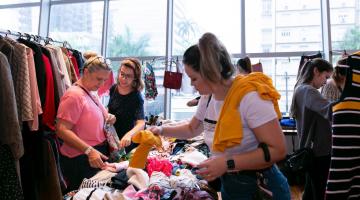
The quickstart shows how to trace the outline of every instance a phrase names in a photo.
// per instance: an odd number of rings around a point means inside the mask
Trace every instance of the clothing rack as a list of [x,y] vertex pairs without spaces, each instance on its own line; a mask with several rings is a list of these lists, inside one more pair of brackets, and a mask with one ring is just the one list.
[[0,34],[4,34],[5,36],[10,35],[15,36],[21,38],[25,37],[29,40],[32,39],[37,42],[40,42],[42,40],[46,43],[44,44],[49,44],[50,42],[54,43],[58,43],[63,45],[65,47],[69,47],[71,48],[70,44],[66,41],[59,41],[55,40],[51,39],[53,38],[47,37],[36,35],[25,33],[17,32],[13,32],[9,30],[3,31],[5,30],[0,30]]

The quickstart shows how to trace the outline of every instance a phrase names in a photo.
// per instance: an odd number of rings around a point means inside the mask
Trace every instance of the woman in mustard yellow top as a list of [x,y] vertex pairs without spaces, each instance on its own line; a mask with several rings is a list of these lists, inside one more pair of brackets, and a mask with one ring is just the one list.
[[204,132],[205,141],[210,148],[212,155],[209,159],[201,163],[197,172],[206,180],[211,181],[220,177],[222,186],[221,193],[223,200],[234,199],[252,199],[257,189],[256,172],[262,172],[267,180],[268,185],[273,194],[273,199],[290,199],[289,187],[286,179],[274,164],[284,158],[286,154],[285,139],[278,121],[279,113],[277,102],[280,96],[273,87],[269,78],[261,73],[253,73],[249,75],[233,77],[234,69],[228,52],[222,43],[212,33],[206,33],[200,38],[199,43],[188,48],[182,56],[186,74],[191,78],[191,83],[202,96],[195,115],[190,122],[176,126],[152,127],[148,129],[157,134],[185,139],[196,136]]

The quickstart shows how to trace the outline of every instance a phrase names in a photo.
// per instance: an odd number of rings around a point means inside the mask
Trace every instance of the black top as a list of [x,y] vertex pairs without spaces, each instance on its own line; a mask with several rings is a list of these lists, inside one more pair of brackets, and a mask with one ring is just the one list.
[[[116,84],[110,88],[110,98],[108,108],[109,113],[114,114],[117,120],[114,125],[120,140],[124,135],[134,127],[137,120],[144,120],[144,101],[139,91],[133,91],[126,95],[119,94],[116,90]],[[132,148],[127,148],[125,152],[129,152]]]

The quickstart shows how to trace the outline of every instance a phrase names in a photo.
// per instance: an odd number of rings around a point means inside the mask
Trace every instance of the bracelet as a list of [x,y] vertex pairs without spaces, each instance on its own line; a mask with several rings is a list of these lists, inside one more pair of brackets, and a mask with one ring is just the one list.
[[271,158],[271,157],[268,146],[266,143],[260,142],[262,143],[259,143],[258,147],[259,147],[263,150],[264,154],[264,158],[266,162],[270,162]]
[[89,153],[94,149],[92,148],[94,147],[91,146],[87,147],[87,149],[83,152],[87,155],[89,155]]

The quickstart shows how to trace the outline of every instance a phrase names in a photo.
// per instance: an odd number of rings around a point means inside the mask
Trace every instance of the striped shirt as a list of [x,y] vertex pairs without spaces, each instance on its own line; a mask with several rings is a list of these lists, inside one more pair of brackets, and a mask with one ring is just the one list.
[[333,106],[333,123],[332,128],[333,132],[332,139],[332,147],[331,164],[327,183],[326,196],[326,200],[331,200],[360,199],[360,57],[355,55],[348,57],[348,62],[350,69],[347,75],[347,78],[344,90],[339,102]]

